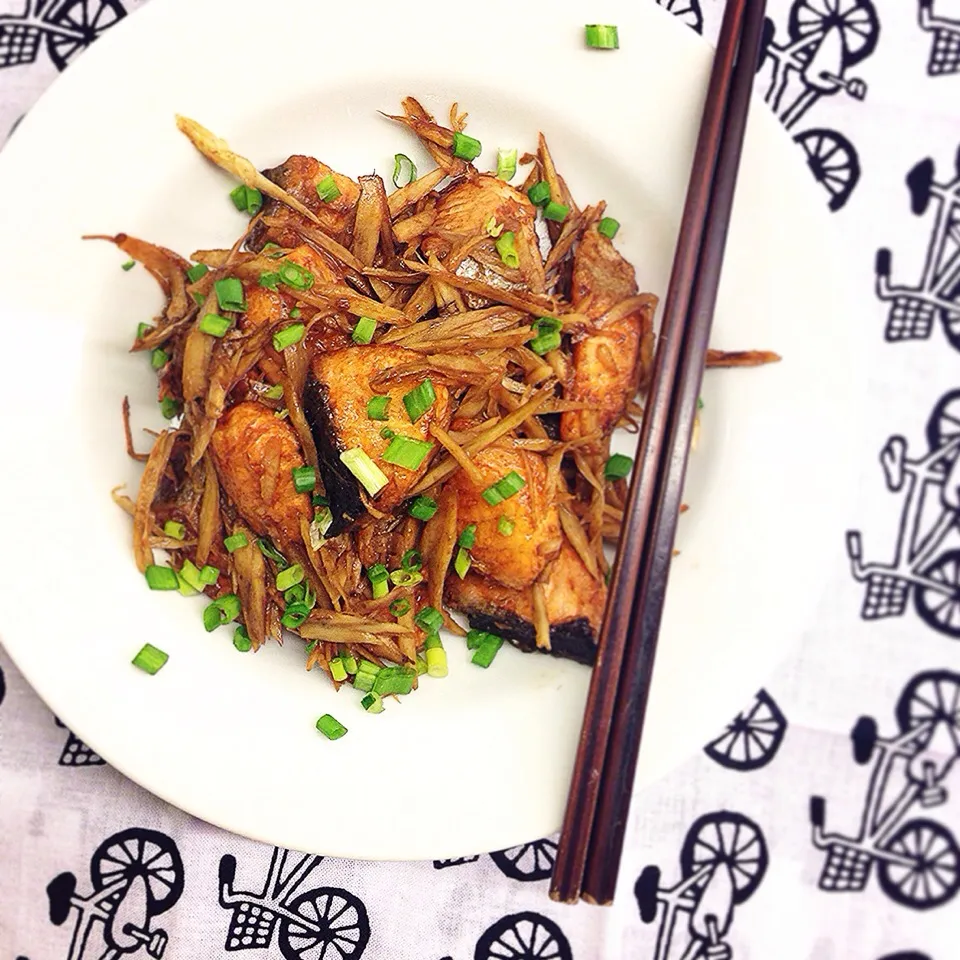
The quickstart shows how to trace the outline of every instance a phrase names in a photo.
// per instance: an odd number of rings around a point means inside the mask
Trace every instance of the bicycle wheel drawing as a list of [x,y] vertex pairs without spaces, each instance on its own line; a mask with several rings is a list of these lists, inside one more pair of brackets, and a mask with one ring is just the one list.
[[462,865],[479,861],[479,854],[471,856],[441,860],[434,860],[433,865],[435,869],[443,869]]
[[126,11],[121,0],[69,0],[58,12],[52,23],[79,32],[80,36],[68,36],[51,32],[47,35],[47,44],[48,54],[58,70],[62,71],[76,55],[90,45],[106,30],[126,16]]
[[[734,888],[733,901],[738,905],[750,898],[762,880],[769,862],[766,843],[760,828],[750,819],[736,812],[718,811],[701,816],[689,829],[679,856],[683,879],[688,879],[705,867],[717,868],[723,866],[728,868]],[[709,879],[709,872],[700,883],[705,886]]]
[[[930,452],[940,449],[952,440],[960,436],[960,390],[953,390],[945,394],[936,404],[927,422],[925,433]],[[957,451],[943,458],[951,463],[956,459]]]
[[904,823],[886,845],[887,851],[911,862],[910,866],[881,859],[877,865],[878,882],[885,893],[898,904],[920,910],[933,908],[949,901],[960,889],[960,850],[952,834],[938,822],[921,818]]
[[572,960],[573,956],[569,942],[558,925],[552,920],[538,913],[528,911],[503,917],[482,934],[476,946],[473,960]]
[[689,27],[699,34],[703,34],[703,17],[699,0],[657,0],[658,5],[670,12]]
[[814,177],[830,194],[829,209],[835,212],[844,206],[859,180],[861,170],[858,154],[852,143],[839,132],[823,128],[815,128],[796,135],[793,140],[804,150],[807,163]]
[[921,573],[923,577],[943,585],[943,589],[939,589],[918,585],[914,592],[914,603],[917,614],[927,625],[940,632],[955,638],[960,638],[960,548],[946,551],[931,562]]
[[831,30],[839,30],[842,41],[843,53],[842,67],[849,67],[861,62],[873,52],[876,46],[880,29],[875,9],[869,0],[798,0],[791,7],[788,25],[788,32],[792,41],[808,40],[810,50],[817,49],[823,37]]
[[931,960],[930,956],[914,951],[908,951],[906,952],[899,952],[887,955],[879,960]]
[[2,668],[0,668],[0,704],[2,704],[6,694],[6,686],[5,677]]
[[922,750],[932,738],[934,725],[941,723],[946,725],[956,752],[960,755],[960,674],[945,670],[919,673],[907,684],[896,705],[895,715],[901,731],[905,733],[923,724],[930,724],[928,735],[917,743]]
[[168,910],[177,902],[183,891],[183,863],[177,846],[170,837],[155,831],[131,827],[112,836],[98,846],[91,857],[91,879],[95,892],[120,881],[123,885],[115,895],[118,900],[128,885],[137,877],[144,880],[150,915],[155,916]]
[[290,903],[290,909],[306,920],[304,926],[289,920],[283,921],[278,939],[279,949],[286,960],[360,960],[370,938],[370,927],[366,908],[359,898],[345,890],[325,887],[306,891]]
[[545,837],[544,839],[499,851],[491,852],[490,857],[502,872],[511,879],[522,881],[535,881],[549,878],[552,874],[557,852],[557,843]]
[[704,747],[704,752],[714,761],[725,768],[746,772],[764,767],[774,758],[782,742],[787,726],[786,720],[775,701],[761,688],[749,710],[739,713],[722,734]]

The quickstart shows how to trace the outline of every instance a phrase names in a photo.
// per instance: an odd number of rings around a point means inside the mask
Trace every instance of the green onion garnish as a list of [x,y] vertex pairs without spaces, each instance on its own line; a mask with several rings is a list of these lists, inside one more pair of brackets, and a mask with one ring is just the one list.
[[497,222],[495,216],[491,215],[486,222],[484,226],[485,231],[491,238],[495,238],[499,237],[503,230],[504,225]]
[[511,536],[515,527],[515,522],[506,515],[501,515],[498,520],[497,529],[498,529],[498,533],[504,536]]
[[427,673],[427,664],[424,655],[418,653],[416,657],[416,667],[418,676],[421,676]]
[[454,569],[461,580],[465,577],[472,564],[472,559],[469,550],[461,546],[458,550],[454,563]]
[[410,158],[404,154],[400,153],[395,154],[395,161],[393,173],[393,183],[398,189],[401,185],[400,181],[404,167],[408,168],[407,184],[413,182],[417,177],[417,170],[416,166]]
[[206,314],[201,320],[199,324],[199,329],[204,333],[218,338],[222,338],[229,331],[233,324],[232,320],[216,314]]
[[528,342],[528,345],[531,350],[541,356],[560,347],[561,343],[561,337],[559,333],[553,330],[540,333]]
[[616,219],[609,217],[604,217],[599,221],[597,229],[600,234],[612,240],[615,236],[619,229],[620,225]]
[[140,650],[132,660],[132,664],[150,675],[154,675],[165,665],[169,658],[167,653],[147,642]]
[[435,402],[436,396],[431,379],[427,378],[410,391],[403,395],[403,402],[411,421],[415,423]]
[[420,495],[413,500],[408,509],[409,515],[420,520],[426,521],[432,518],[437,511],[438,507],[437,502],[428,496]]
[[308,618],[311,609],[304,603],[294,603],[287,605],[281,618],[281,624],[288,629],[296,629]]
[[357,447],[340,453],[339,458],[371,496],[375,495],[385,486],[389,483],[389,479],[371,459],[367,453],[361,448]]
[[375,395],[368,401],[366,409],[368,419],[374,420],[383,421],[388,419],[388,410],[391,398],[387,395]]
[[366,712],[373,714],[380,714],[384,709],[382,698],[378,693],[369,692],[361,700],[361,705]]
[[409,612],[411,608],[411,604],[410,600],[404,597],[400,597],[391,602],[389,606],[389,611],[393,616],[398,617],[402,616]]
[[205,302],[206,298],[204,294],[203,294],[198,291],[193,291],[191,295],[197,305],[202,306]]
[[271,399],[282,399],[284,392],[283,385],[278,383],[272,386],[264,392],[264,397]]
[[396,435],[395,431],[388,427],[383,427],[380,431],[380,436],[384,439],[393,439]]
[[329,499],[325,496],[321,494],[312,494],[311,501],[312,505],[316,507],[325,506],[329,506]]
[[470,650],[478,649],[486,638],[494,636],[486,632],[475,629],[470,629],[467,634],[466,639],[467,648]]
[[172,397],[166,396],[160,400],[160,408],[162,416],[169,421],[180,415],[181,409],[180,403]]
[[528,197],[533,204],[537,206],[543,206],[549,201],[551,192],[549,185],[546,181],[539,181],[528,189],[527,193]]
[[215,281],[214,286],[219,305],[222,310],[235,311],[242,311],[246,309],[241,281],[233,276]]
[[299,563],[295,563],[278,573],[276,579],[276,589],[282,593],[291,587],[302,582],[305,576],[303,568]]
[[141,339],[154,329],[152,325],[144,322],[138,323],[137,332],[137,339]]
[[234,594],[227,594],[215,600],[205,608],[203,615],[204,628],[209,632],[236,619],[241,611],[240,599]]
[[199,573],[199,579],[202,584],[207,585],[212,585],[216,583],[220,574],[220,570],[216,567],[208,564],[203,566]]
[[316,472],[313,466],[307,465],[296,467],[291,470],[295,490],[298,493],[306,493],[313,490],[316,484]]
[[559,318],[550,316],[544,316],[536,319],[532,325],[535,334],[541,334],[547,332],[561,332],[563,324]]
[[269,539],[265,538],[259,538],[257,542],[259,548],[264,555],[282,567],[287,566],[287,560],[275,547]]
[[346,680],[347,672],[345,667],[340,657],[333,657],[329,662],[332,679],[337,682],[342,682]]
[[330,202],[336,199],[342,194],[332,173],[326,176],[316,184],[316,190],[319,197],[323,202]]
[[403,666],[383,667],[374,678],[372,690],[382,696],[391,695],[405,695],[410,693],[417,673],[415,668]]
[[552,221],[561,222],[565,220],[569,213],[569,206],[563,204],[555,201],[550,201],[543,209],[544,218]]
[[515,235],[513,231],[505,231],[497,239],[495,245],[497,251],[503,263],[510,268],[517,268],[519,265],[519,257],[514,245]]
[[381,669],[377,665],[366,659],[361,659],[358,665],[354,680],[354,687],[363,692],[371,691],[373,687],[375,680]]
[[374,599],[379,599],[386,595],[389,591],[389,586],[388,581],[389,575],[386,567],[383,563],[379,563],[372,566],[367,569],[367,577],[370,582]]
[[588,47],[600,49],[618,49],[619,45],[617,25],[587,24],[585,28],[585,40]]
[[386,462],[397,465],[411,471],[418,469],[433,447],[433,443],[397,435],[395,435],[382,455],[382,459]]
[[251,216],[255,215],[261,209],[263,201],[261,192],[256,188],[252,188],[242,184],[231,191],[230,197],[237,209],[242,212],[245,211]]
[[295,307],[290,310],[288,315],[292,319],[298,319],[301,315],[301,309]]
[[448,675],[447,657],[440,638],[437,634],[427,635],[424,643],[425,657],[428,675],[437,678],[442,678]]
[[243,532],[239,532],[229,536],[224,539],[224,546],[228,553],[232,553],[237,550],[248,545],[248,539]]
[[[190,596],[199,592],[203,592],[205,584],[201,579],[201,572],[189,558],[185,558],[178,573],[178,579],[181,581],[180,586],[180,591],[183,596]],[[187,587],[186,591],[183,586]]]
[[418,571],[411,571],[398,569],[390,572],[389,577],[390,581],[396,586],[404,587],[407,586],[413,586],[423,581],[423,575]]
[[475,651],[471,661],[475,665],[485,668],[489,667],[503,643],[502,637],[487,633],[483,640]]
[[277,259],[285,255],[283,248],[279,247],[276,243],[270,242],[264,244],[260,252],[269,258],[273,259]]
[[496,177],[508,181],[516,174],[517,166],[517,149],[506,150],[502,148],[498,148]]
[[306,589],[305,583],[300,582],[283,592],[284,600],[287,605],[295,603],[305,603]]
[[376,327],[376,322],[370,317],[361,316],[353,329],[351,336],[352,340],[358,344],[367,344],[371,343]]
[[277,272],[263,272],[259,278],[259,286],[272,291],[277,291],[280,283],[280,274]]
[[443,624],[443,615],[431,605],[423,608],[415,615],[414,620],[416,624],[428,633],[436,633]]
[[460,535],[457,542],[458,546],[468,549],[472,549],[475,546],[477,525],[475,522],[466,526]]
[[186,533],[185,525],[181,522],[169,520],[164,523],[163,531],[166,536],[176,540],[184,540]]
[[525,484],[525,479],[515,471],[511,471],[500,480],[483,491],[482,496],[487,503],[494,506],[515,495]]
[[146,567],[144,575],[149,588],[153,590],[178,590],[179,584],[175,571],[168,567],[151,564]]
[[151,365],[154,370],[160,370],[170,359],[168,354],[162,348],[156,348],[151,353]]
[[344,726],[330,714],[325,714],[317,720],[316,725],[317,730],[323,734],[329,740],[336,740],[345,736],[349,730]]
[[411,548],[404,552],[400,561],[400,569],[407,571],[413,571],[420,570],[423,562],[421,554],[419,550]]
[[316,280],[312,273],[301,266],[293,262],[287,261],[279,266],[279,273],[281,281],[286,285],[298,291],[304,291],[310,289]]
[[613,454],[606,462],[604,469],[604,475],[607,480],[616,480],[624,478],[630,473],[633,465],[633,458],[620,454]]
[[204,277],[209,272],[209,268],[206,264],[198,263],[191,266],[186,272],[186,277],[190,283],[195,283]]
[[458,158],[469,161],[475,159],[482,152],[482,143],[478,140],[458,131],[453,133],[453,155]]
[[697,406],[698,410],[702,410],[704,407],[704,402],[702,398],[703,397],[698,397]]
[[135,260],[131,259],[123,263],[121,267],[124,271],[128,271],[132,269],[135,265]]
[[303,337],[305,331],[305,327],[303,323],[294,323],[282,328],[274,333],[272,339],[274,348],[278,353],[291,346],[299,342]]
[[344,652],[341,655],[341,659],[348,675],[355,675],[358,670],[358,666],[356,658],[351,654]]
[[244,625],[238,625],[234,632],[233,639],[233,646],[240,652],[248,652],[252,646],[252,642]]

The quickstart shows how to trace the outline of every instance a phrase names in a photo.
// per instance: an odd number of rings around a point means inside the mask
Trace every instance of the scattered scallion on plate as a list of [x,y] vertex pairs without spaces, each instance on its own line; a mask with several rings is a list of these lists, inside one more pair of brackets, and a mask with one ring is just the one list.
[[145,643],[132,660],[132,664],[150,675],[155,675],[167,662],[170,655],[149,643]]

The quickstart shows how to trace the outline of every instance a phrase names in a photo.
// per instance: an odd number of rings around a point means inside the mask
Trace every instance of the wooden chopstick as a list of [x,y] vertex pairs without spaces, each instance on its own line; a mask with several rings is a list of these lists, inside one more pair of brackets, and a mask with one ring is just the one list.
[[[644,416],[619,549],[611,580],[608,605],[602,628],[550,891],[551,899],[572,903],[581,897],[593,903],[612,903],[652,669],[688,451],[716,293],[765,5],[764,0],[728,0],[708,88]],[[722,188],[714,203],[715,184]]]

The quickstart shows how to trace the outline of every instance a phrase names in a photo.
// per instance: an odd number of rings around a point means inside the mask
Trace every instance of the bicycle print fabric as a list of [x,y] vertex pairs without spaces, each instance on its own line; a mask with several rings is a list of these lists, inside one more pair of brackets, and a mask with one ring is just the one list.
[[[546,897],[556,837],[461,859],[418,863],[368,863],[318,857],[248,841],[196,820],[128,782],[51,714],[0,648],[0,957],[46,960],[217,958],[237,953],[288,960],[945,960],[957,957],[956,931],[960,913],[960,793],[955,761],[960,753],[960,44],[960,0],[770,0],[755,90],[782,123],[847,241],[847,267],[859,296],[851,317],[823,318],[811,304],[811,331],[829,350],[831,322],[854,325],[869,378],[867,429],[851,439],[861,462],[860,494],[848,523],[822,551],[833,585],[802,645],[710,741],[666,778],[635,796],[615,908],[561,907]],[[0,0],[0,129],[4,138],[50,82],[101,35],[147,0]],[[723,0],[655,0],[678,24],[715,40]],[[811,469],[830,470],[811,450]]]

